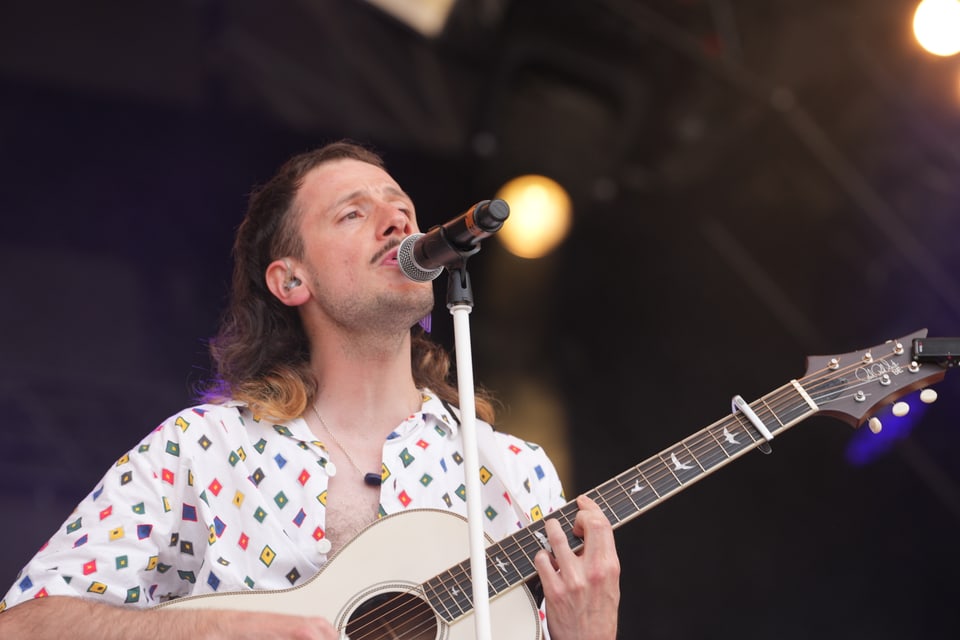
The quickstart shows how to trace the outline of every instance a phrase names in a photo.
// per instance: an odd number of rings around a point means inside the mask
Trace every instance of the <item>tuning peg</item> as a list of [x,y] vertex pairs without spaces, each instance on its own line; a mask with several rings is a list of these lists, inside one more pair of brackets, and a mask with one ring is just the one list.
[[894,403],[892,410],[893,415],[898,417],[902,417],[908,414],[910,410],[910,406],[905,402],[901,402]]
[[868,422],[868,427],[872,433],[877,434],[881,432],[882,428],[882,423],[877,417],[871,417]]
[[931,404],[937,400],[938,396],[936,391],[928,388],[921,391],[920,395],[920,399],[923,403],[927,404]]

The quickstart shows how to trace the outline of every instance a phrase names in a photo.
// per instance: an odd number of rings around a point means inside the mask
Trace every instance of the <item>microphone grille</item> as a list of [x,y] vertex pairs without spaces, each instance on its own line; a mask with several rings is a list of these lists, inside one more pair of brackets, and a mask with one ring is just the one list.
[[431,281],[440,275],[443,270],[442,267],[430,270],[423,269],[416,261],[414,254],[415,242],[425,234],[420,233],[410,235],[403,239],[398,247],[397,258],[400,270],[406,277],[414,281],[421,282]]

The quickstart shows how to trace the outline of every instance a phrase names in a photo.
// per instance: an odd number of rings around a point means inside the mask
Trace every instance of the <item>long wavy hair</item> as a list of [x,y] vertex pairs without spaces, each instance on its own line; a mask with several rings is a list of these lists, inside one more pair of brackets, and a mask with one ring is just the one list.
[[[315,400],[318,385],[309,367],[311,346],[304,330],[298,310],[281,303],[267,288],[265,278],[266,267],[273,261],[284,256],[303,257],[304,247],[298,232],[298,214],[295,204],[296,196],[308,172],[324,163],[342,159],[359,160],[386,170],[382,158],[372,150],[351,141],[340,141],[294,156],[283,164],[273,178],[252,192],[246,214],[237,231],[233,248],[234,266],[230,296],[217,333],[208,343],[215,375],[200,394],[204,402],[222,403],[230,399],[246,402],[256,414],[284,422],[301,415]],[[451,358],[442,346],[434,342],[416,324],[412,329],[412,365],[415,384],[420,388],[427,388],[449,404],[457,404],[458,391],[450,379]],[[478,418],[493,423],[495,416],[493,395],[479,387],[475,401]]]

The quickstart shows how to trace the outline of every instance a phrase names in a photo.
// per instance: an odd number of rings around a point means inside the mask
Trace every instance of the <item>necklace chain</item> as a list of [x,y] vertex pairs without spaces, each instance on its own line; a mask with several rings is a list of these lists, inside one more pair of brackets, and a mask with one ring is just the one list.
[[361,476],[366,477],[367,474],[357,465],[347,450],[344,446],[326,424],[319,412],[316,405],[312,405],[312,408],[321,425],[335,443],[342,451],[349,462]]

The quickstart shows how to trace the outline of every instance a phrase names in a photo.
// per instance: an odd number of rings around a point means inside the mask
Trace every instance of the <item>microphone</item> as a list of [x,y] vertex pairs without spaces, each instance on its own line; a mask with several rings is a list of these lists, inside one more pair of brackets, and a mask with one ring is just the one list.
[[479,251],[479,242],[499,230],[509,215],[509,207],[504,200],[495,199],[481,201],[459,216],[442,225],[434,226],[425,233],[412,234],[403,239],[398,248],[397,258],[401,272],[411,280],[422,282],[433,280],[446,268],[460,266],[464,258]]

